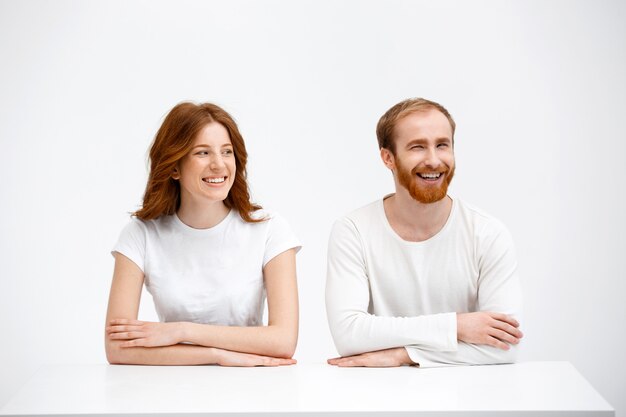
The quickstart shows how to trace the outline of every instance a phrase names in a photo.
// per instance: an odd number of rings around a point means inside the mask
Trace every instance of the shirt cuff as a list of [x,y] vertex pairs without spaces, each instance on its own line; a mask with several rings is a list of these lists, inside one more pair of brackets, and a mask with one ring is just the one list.
[[436,349],[431,346],[411,345],[405,347],[410,359],[421,367],[428,366],[425,359],[421,353],[421,349],[432,351],[449,352],[455,352],[458,350],[457,327],[457,315],[454,311],[450,313],[438,314],[439,330],[440,343],[432,343],[438,346]]

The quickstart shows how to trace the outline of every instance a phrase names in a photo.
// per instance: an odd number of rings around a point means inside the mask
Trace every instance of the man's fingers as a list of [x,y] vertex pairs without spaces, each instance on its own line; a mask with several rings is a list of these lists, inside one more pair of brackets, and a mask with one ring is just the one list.
[[491,336],[503,342],[505,342],[509,344],[514,344],[514,345],[519,343],[519,339],[504,331],[497,329],[493,329],[491,333]]
[[356,366],[362,366],[357,359],[353,358],[344,358],[346,359],[338,362],[337,361],[337,366],[339,366],[345,368]]
[[339,366],[340,364],[344,364],[360,356],[361,355],[355,355],[353,356],[339,357],[328,359],[327,362],[328,363],[332,365],[336,365]]
[[357,364],[357,360],[358,356],[350,356],[346,357],[342,357],[330,359],[328,361],[329,364],[342,367],[360,366],[358,365]]
[[515,319],[514,318],[503,313],[489,312],[488,314],[493,318],[499,321],[507,323],[512,326],[517,328],[518,326],[519,328],[519,322]]
[[493,324],[493,328],[499,329],[509,334],[518,339],[522,338],[523,334],[518,328],[511,325],[507,323],[502,321],[496,320]]
[[503,342],[492,336],[488,336],[488,340],[487,344],[502,350],[509,350],[510,346],[506,343]]

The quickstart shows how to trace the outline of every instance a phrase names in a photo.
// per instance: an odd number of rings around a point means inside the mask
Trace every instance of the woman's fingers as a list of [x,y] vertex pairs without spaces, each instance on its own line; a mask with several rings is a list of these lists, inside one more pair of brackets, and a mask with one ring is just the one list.
[[279,358],[259,355],[216,349],[218,356],[217,364],[224,366],[249,367],[262,366],[266,366],[270,367],[277,366],[293,365],[297,362],[295,359]]
[[123,348],[138,347],[143,347],[147,346],[146,341],[146,339],[140,338],[141,339],[137,339],[129,340],[119,345]]
[[141,327],[142,326],[110,326],[105,328],[108,333],[118,333],[125,332],[140,331]]
[[109,321],[109,325],[111,326],[122,325],[141,325],[145,322],[139,320],[129,319],[113,319]]
[[136,331],[131,331],[133,332],[118,332],[112,333],[109,335],[111,339],[118,340],[127,340],[143,338],[145,333]]
[[260,366],[277,366],[292,365],[296,363],[297,362],[293,359],[277,358],[270,357],[266,357],[263,362],[265,362]]

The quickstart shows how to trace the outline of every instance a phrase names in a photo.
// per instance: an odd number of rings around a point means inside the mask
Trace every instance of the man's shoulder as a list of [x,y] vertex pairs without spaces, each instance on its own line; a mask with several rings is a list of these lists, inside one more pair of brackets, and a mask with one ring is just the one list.
[[507,230],[503,222],[483,209],[476,206],[461,199],[456,200],[459,217],[465,225],[470,226],[474,233],[479,234],[489,234],[502,232]]
[[335,221],[333,229],[336,233],[342,230],[345,232],[351,231],[351,233],[355,233],[361,235],[366,234],[371,228],[380,226],[381,222],[381,213],[383,201],[381,198],[354,210],[340,217]]
[[382,199],[378,199],[354,210],[353,210],[343,217],[356,220],[369,219],[376,216],[379,212],[380,208],[382,204]]
[[379,220],[382,203],[382,199],[378,199],[361,207],[357,208],[338,218],[336,222],[350,223],[356,226],[368,225]]

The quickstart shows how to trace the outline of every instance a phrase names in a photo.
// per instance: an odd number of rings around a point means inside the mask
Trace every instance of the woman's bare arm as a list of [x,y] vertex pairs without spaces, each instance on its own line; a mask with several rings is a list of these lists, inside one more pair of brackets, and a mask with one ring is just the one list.
[[[137,265],[123,255],[115,253],[115,269],[110,294],[107,315],[107,324],[105,338],[105,348],[108,361],[113,364],[172,365],[187,365],[218,364],[228,366],[273,366],[294,364],[295,360],[243,353],[221,349],[210,346],[200,346],[177,344],[183,341],[150,347],[133,346],[127,342],[137,340],[128,338],[133,334],[127,334],[125,338],[120,336],[120,332],[111,332],[111,322],[118,321],[126,321],[130,323],[149,323],[137,321],[138,312],[144,275]],[[176,334],[184,335],[179,330],[185,327],[185,323],[155,323],[154,329],[160,329],[161,338]]]

